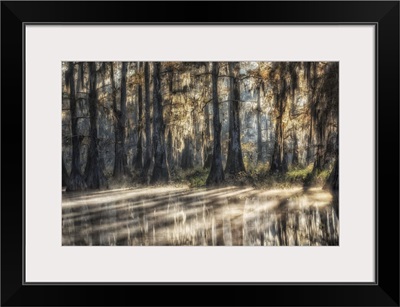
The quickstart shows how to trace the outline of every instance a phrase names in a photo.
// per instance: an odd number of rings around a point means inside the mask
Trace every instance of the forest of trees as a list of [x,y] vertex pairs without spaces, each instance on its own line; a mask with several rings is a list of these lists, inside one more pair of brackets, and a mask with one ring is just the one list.
[[62,67],[63,80],[62,121],[63,150],[62,155],[62,185],[66,187],[66,191],[79,191],[119,186],[178,183],[187,183],[193,186],[209,186],[225,184],[258,185],[276,183],[301,184],[306,187],[317,183],[329,189],[337,201],[338,189],[338,120],[339,62],[63,62]]
[[317,245],[338,245],[339,239],[339,146],[338,120],[339,80],[339,62],[63,62],[62,68],[62,169],[63,245]]

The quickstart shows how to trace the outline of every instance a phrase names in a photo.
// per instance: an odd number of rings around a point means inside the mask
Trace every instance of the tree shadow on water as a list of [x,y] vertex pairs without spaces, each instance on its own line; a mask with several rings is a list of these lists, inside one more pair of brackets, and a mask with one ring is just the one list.
[[338,220],[330,203],[329,193],[320,189],[309,189],[305,194],[301,189],[266,191],[261,191],[250,188],[227,187],[210,189],[159,189],[124,191],[97,194],[67,195],[63,196],[63,218],[62,223],[63,245],[94,245],[157,246],[184,245],[196,246],[255,246],[338,245],[339,235]]

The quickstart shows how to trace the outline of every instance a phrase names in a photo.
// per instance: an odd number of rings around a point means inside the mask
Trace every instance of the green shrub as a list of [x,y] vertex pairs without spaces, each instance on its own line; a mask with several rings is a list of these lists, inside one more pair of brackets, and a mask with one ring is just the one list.
[[174,177],[174,181],[178,183],[188,183],[190,187],[204,187],[209,173],[209,169],[203,169],[203,167],[199,166],[192,169],[184,170],[177,170]]
[[286,173],[286,177],[288,181],[293,182],[301,182],[303,183],[309,175],[310,174],[312,173],[312,169],[313,167],[311,163],[308,167],[304,168],[297,168],[290,170]]
[[[294,185],[302,185],[306,186],[323,185],[326,181],[330,173],[330,170],[324,170],[317,173],[313,172],[313,164],[311,164],[306,167],[300,167],[292,168],[286,173],[271,173],[269,170],[270,168],[268,163],[261,163],[257,165],[251,164],[247,170],[236,175],[225,174],[225,180],[224,184],[228,185],[251,186],[262,189],[274,187],[275,188],[289,188]],[[209,169],[204,169],[199,166],[188,170],[176,169],[172,177],[174,184],[188,184],[190,187],[195,188],[204,187],[209,173]]]

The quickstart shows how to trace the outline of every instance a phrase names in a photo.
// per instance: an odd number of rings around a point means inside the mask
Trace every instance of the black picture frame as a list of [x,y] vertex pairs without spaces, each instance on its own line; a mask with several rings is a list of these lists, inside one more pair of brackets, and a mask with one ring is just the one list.
[[[307,1],[287,2],[129,2],[62,2],[19,2],[3,1],[1,5],[1,255],[1,306],[71,306],[178,305],[212,305],[259,306],[263,305],[286,306],[346,306],[399,306],[399,1],[365,1],[343,2]],[[107,284],[25,284],[23,274],[24,260],[23,256],[24,246],[23,236],[25,192],[24,72],[24,28],[27,23],[60,24],[72,22],[99,24],[104,22],[111,23],[222,24],[374,24],[376,31],[376,186],[376,282],[371,284],[334,283],[306,284],[268,283],[209,283],[131,284],[127,283]]]

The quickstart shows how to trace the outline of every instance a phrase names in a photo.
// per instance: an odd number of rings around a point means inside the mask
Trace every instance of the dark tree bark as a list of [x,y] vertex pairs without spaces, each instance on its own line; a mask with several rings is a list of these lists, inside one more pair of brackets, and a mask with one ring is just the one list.
[[333,198],[333,207],[338,217],[339,215],[339,208],[338,204],[339,196],[339,177],[338,179],[339,173],[339,143],[338,145],[339,138],[337,134],[336,142],[335,159],[333,168],[325,184],[324,188],[326,189],[326,188],[330,190],[332,194]]
[[62,187],[67,186],[69,180],[69,176],[67,171],[64,159],[64,153],[62,153]]
[[84,90],[85,86],[84,77],[85,71],[84,62],[78,62],[77,76],[76,85],[76,99],[77,105],[79,108],[80,114],[82,114],[82,112],[85,112],[86,106],[85,107],[85,102],[87,103],[86,99],[84,99]]
[[[297,70],[297,68],[299,64],[294,62],[290,62],[289,65],[290,80],[291,84],[290,83],[291,95],[291,106],[289,119],[291,119],[291,117],[296,117],[297,115],[297,104],[296,93],[299,83],[298,79],[299,81]],[[299,163],[299,152],[298,147],[297,128],[295,124],[294,124],[292,128],[292,136],[291,134],[293,144],[292,149],[292,166],[297,166]]]
[[198,157],[197,152],[198,154],[198,148],[196,132],[197,130],[197,119],[196,108],[194,105],[192,112],[192,121],[193,125],[192,130],[192,134],[191,139],[189,143],[190,145],[189,149],[189,154],[191,158],[192,162],[192,164],[196,165],[199,164]]
[[210,121],[209,104],[205,104],[207,105],[204,108],[204,117],[205,121],[204,140],[203,148],[204,162],[204,168],[208,168],[211,166],[212,156],[211,136],[210,129]]
[[292,164],[293,166],[297,166],[299,164],[298,151],[298,140],[296,132],[296,127],[294,127],[293,130],[293,135],[292,133],[293,141],[293,145],[292,160]]
[[69,98],[70,106],[71,127],[72,137],[72,158],[71,173],[68,181],[66,191],[78,191],[86,189],[86,184],[83,177],[81,173],[80,152],[80,145],[78,127],[78,120],[75,93],[74,65],[74,63],[70,61],[68,69],[66,73],[66,84],[69,89],[70,99]]
[[[208,124],[208,128],[206,125],[205,135],[204,138],[204,144],[203,148],[204,152],[204,167],[202,168],[207,168],[211,167],[212,155],[211,137],[209,127],[210,127]],[[209,122],[210,120],[210,114],[208,108],[209,108],[207,104],[204,109],[204,114],[207,114],[207,116],[205,116],[205,120]],[[208,133],[207,135],[207,131],[208,129]]]
[[221,144],[221,125],[219,115],[218,90],[218,81],[219,67],[218,62],[212,62],[212,92],[213,114],[213,127],[214,131],[213,150],[213,157],[210,172],[206,182],[207,185],[219,184],[224,181],[224,174],[222,165]]
[[[120,105],[120,109],[118,109],[116,101],[116,95],[114,94],[113,102],[113,106],[115,119],[115,153],[114,168],[113,177],[117,179],[121,179],[126,176],[130,176],[129,170],[127,166],[127,158],[125,146],[126,128],[126,84],[127,66],[127,62],[122,62],[121,73],[121,82]],[[113,68],[113,63],[111,63],[111,75],[112,83],[114,83]],[[115,86],[113,90],[115,94]]]
[[85,170],[85,177],[86,183],[88,188],[94,189],[98,189],[107,186],[107,181],[102,171],[100,161],[98,148],[97,125],[98,112],[97,111],[98,98],[97,93],[97,83],[96,62],[89,62],[89,103],[90,125],[90,129],[89,133],[90,141],[88,153],[88,158]]
[[77,89],[78,87],[78,92],[82,91],[82,90],[84,87],[84,64],[83,62],[79,62],[78,67],[78,80],[77,82],[78,84]]
[[262,139],[261,120],[261,102],[260,104],[261,89],[259,85],[257,88],[257,108],[256,112],[257,124],[257,163],[262,163]]
[[194,146],[190,143],[192,143],[192,139],[190,137],[186,137],[184,140],[184,148],[182,152],[181,163],[181,168],[185,170],[188,169],[193,168],[193,152],[192,147]]
[[[211,136],[210,125],[210,103],[209,105],[208,101],[204,107],[204,123],[203,148],[204,164],[204,168],[208,168],[211,166],[212,156]],[[205,79],[206,77],[205,86],[207,88],[209,88],[210,83],[208,73],[209,75],[209,63],[205,63]]]
[[327,164],[327,154],[329,141],[328,134],[328,126],[337,120],[339,90],[338,85],[338,63],[334,62],[326,64],[325,69],[325,73],[323,77],[318,77],[318,89],[316,93],[314,104],[315,108],[313,114],[315,123],[314,128],[317,146],[314,164],[313,173],[318,173],[326,168]]
[[175,166],[173,165],[175,164],[174,161],[173,144],[173,139],[171,129],[168,130],[167,143],[167,156],[168,164],[170,168],[170,170],[173,170]]
[[144,164],[142,169],[141,176],[142,180],[147,183],[148,179],[148,174],[151,164],[152,159],[151,154],[152,149],[151,146],[151,124],[150,113],[151,109],[150,98],[150,75],[149,62],[144,62],[144,72],[145,94],[145,127],[146,145],[144,159]]
[[238,62],[229,62],[230,86],[229,119],[229,138],[227,160],[225,171],[227,173],[233,174],[237,174],[245,170],[242,153],[241,144],[240,115],[240,85],[239,76],[240,68]]
[[271,171],[274,172],[283,173],[287,171],[287,159],[285,151],[284,136],[284,129],[283,118],[286,107],[285,97],[287,88],[286,84],[286,80],[283,79],[279,92],[276,96],[276,100],[275,104],[277,109],[277,114],[275,130],[275,136],[274,149],[272,157],[271,166]]
[[160,74],[161,62],[154,62],[153,67],[153,135],[154,157],[154,164],[153,173],[151,179],[151,183],[164,182],[168,182],[169,178],[169,172],[168,165],[166,157],[165,142],[165,127],[163,117],[162,92],[161,94],[161,79]]
[[314,98],[315,100],[316,80],[316,64],[313,62],[306,62],[304,65],[304,70],[306,74],[306,77],[308,89],[308,101],[310,113],[310,128],[308,136],[307,152],[306,159],[306,164],[308,165],[312,162],[313,158],[313,132],[315,128],[314,126],[315,110],[315,105]]
[[[140,171],[142,169],[143,165],[143,160],[142,162],[143,154],[142,142],[143,134],[143,95],[142,82],[142,78],[140,78],[140,81],[137,87],[138,95],[138,120],[137,131],[138,135],[137,146],[136,156],[134,160],[134,167],[135,169]],[[141,72],[141,68],[142,66],[140,62],[138,64],[138,70],[140,74]]]
[[[335,162],[331,175],[329,179],[329,183],[331,190],[334,195],[334,200],[336,203],[337,205],[338,201],[339,185],[338,174],[339,176],[339,160],[337,156]],[[338,214],[338,208],[335,210],[337,211],[336,213]]]
[[283,145],[282,143],[283,135],[281,119],[279,118],[278,118],[275,125],[275,139],[273,152],[271,164],[271,171],[274,172],[283,172]]
[[311,116],[314,121],[314,130],[315,134],[316,146],[315,158],[313,168],[313,173],[319,173],[323,168],[323,144],[325,141],[325,119],[321,119],[324,117],[323,113],[319,107],[318,108],[319,103],[316,91],[317,79],[316,70],[317,66],[316,63],[312,63],[313,74],[312,81],[312,99]]
[[265,147],[266,159],[268,160],[269,142],[269,132],[270,134],[269,129],[270,131],[269,126],[269,124],[268,113],[266,113],[266,124],[265,126],[266,130],[266,134]]
[[[335,206],[336,205],[337,207],[338,202],[339,182],[338,178],[339,168],[339,163],[338,156],[335,160],[333,169],[332,170],[330,175],[327,180],[326,187],[328,187],[330,190],[333,196],[333,201]],[[338,208],[335,208],[336,212],[338,215]]]
[[[324,158],[325,152],[326,134],[326,129],[325,120],[324,118],[323,122],[316,123],[316,151],[314,164],[313,168],[313,172],[317,173],[321,172],[324,168],[325,167]],[[319,113],[318,109],[316,113]]]
[[306,162],[306,165],[308,165],[311,163],[312,159],[312,148],[313,130],[313,118],[311,117],[310,121],[310,125],[308,137],[307,142]]
[[168,166],[170,171],[173,171],[175,168],[175,155],[173,135],[171,121],[173,121],[174,113],[173,102],[174,80],[174,68],[172,68],[167,73],[168,79],[167,77],[168,91],[168,97],[164,97],[164,108],[165,112],[164,112],[169,120],[166,125],[166,128],[168,131],[166,143],[166,150]]

